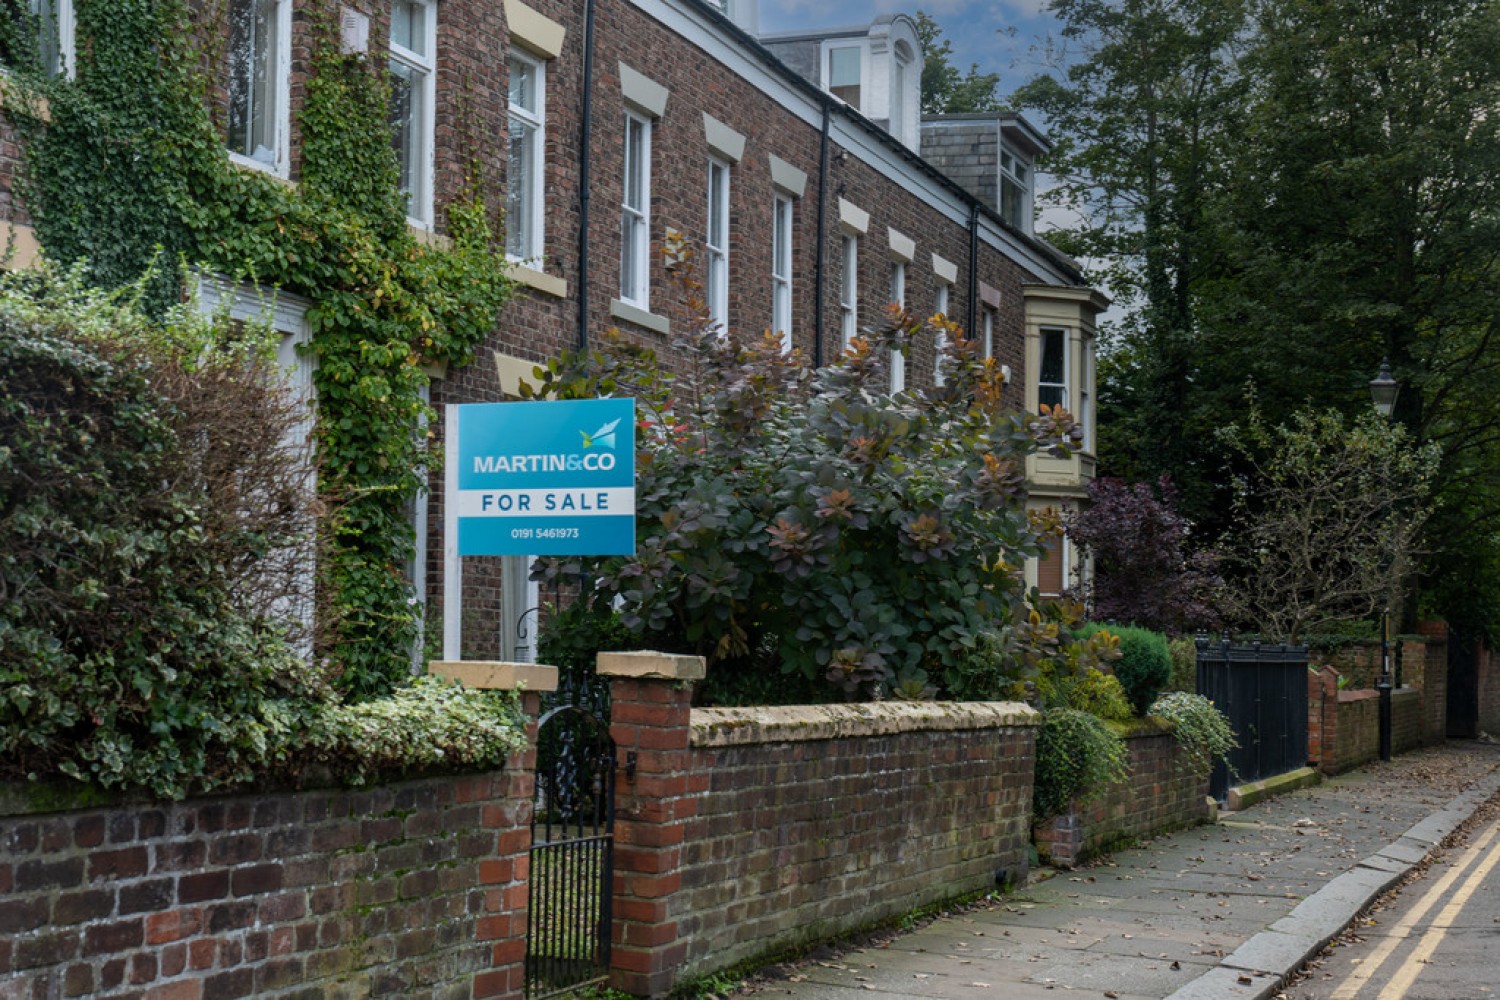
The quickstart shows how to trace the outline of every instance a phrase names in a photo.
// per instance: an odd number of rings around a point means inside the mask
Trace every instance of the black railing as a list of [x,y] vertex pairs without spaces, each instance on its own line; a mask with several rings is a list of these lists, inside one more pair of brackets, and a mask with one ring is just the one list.
[[1222,760],[1216,764],[1210,778],[1210,794],[1222,801],[1231,785],[1258,780],[1307,766],[1308,736],[1308,652],[1305,646],[1252,644],[1232,645],[1227,638],[1215,641],[1201,635],[1197,638],[1197,690],[1226,715],[1240,745],[1228,755],[1228,766]]

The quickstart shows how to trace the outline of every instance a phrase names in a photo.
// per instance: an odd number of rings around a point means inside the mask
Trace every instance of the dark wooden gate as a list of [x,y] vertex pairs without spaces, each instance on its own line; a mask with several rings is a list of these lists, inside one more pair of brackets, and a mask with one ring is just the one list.
[[1476,639],[1450,626],[1447,649],[1448,655],[1446,737],[1475,739],[1479,735],[1478,660],[1478,644]]
[[1222,801],[1231,785],[1253,781],[1301,768],[1307,765],[1308,729],[1307,647],[1258,644],[1232,645],[1226,640],[1214,642],[1201,635],[1197,641],[1197,690],[1227,716],[1240,746],[1228,755],[1228,768],[1223,761],[1216,762],[1210,778],[1210,795]]
[[527,950],[525,964],[527,998],[551,997],[606,980],[609,974],[613,854],[615,746],[609,734],[608,715],[574,704],[564,704],[547,711],[539,720],[536,782],[530,860]]

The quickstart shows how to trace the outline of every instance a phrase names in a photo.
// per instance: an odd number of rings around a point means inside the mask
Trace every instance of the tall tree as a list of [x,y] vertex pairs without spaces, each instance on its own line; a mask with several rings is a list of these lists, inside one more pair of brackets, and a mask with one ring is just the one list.
[[1229,279],[1202,300],[1205,371],[1221,380],[1253,374],[1268,405],[1292,406],[1307,398],[1352,409],[1369,407],[1364,385],[1384,356],[1405,385],[1396,416],[1419,441],[1441,445],[1438,512],[1429,528],[1428,593],[1450,619],[1483,630],[1500,615],[1500,470],[1500,265],[1500,9],[1489,0],[1263,0],[1257,43],[1247,64],[1259,82],[1226,212],[1234,233]]
[[921,80],[921,109],[924,114],[944,114],[975,113],[998,110],[1001,105],[998,95],[999,73],[979,73],[977,62],[971,65],[967,74],[962,74],[952,61],[952,43],[943,36],[942,29],[934,19],[924,12],[918,11],[916,18],[918,34],[924,48],[924,63]]
[[1213,205],[1225,187],[1248,89],[1238,61],[1249,22],[1247,0],[1054,0],[1051,8],[1064,25],[1062,33],[1077,59],[1031,81],[1018,92],[1017,100],[1047,117],[1056,146],[1046,165],[1056,184],[1046,197],[1078,212],[1078,226],[1054,236],[1065,248],[1102,266],[1102,277],[1121,302],[1135,309],[1100,371],[1107,378],[1101,398],[1101,451],[1109,471],[1144,479],[1169,474],[1182,486],[1184,508],[1195,519],[1209,506],[1200,465],[1202,435],[1190,396],[1194,385],[1194,298],[1201,283],[1217,272],[1223,255]]

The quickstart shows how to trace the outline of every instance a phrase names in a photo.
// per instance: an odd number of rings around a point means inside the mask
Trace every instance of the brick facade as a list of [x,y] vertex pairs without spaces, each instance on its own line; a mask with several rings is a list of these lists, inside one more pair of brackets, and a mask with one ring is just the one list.
[[1189,767],[1170,727],[1157,721],[1141,723],[1125,737],[1130,774],[1126,780],[1110,787],[1102,797],[1065,814],[1035,824],[1034,839],[1040,859],[1061,867],[1073,867],[1115,843],[1199,824],[1209,820],[1208,774]]
[[634,754],[634,777],[622,777],[618,794],[613,986],[641,995],[660,996],[692,978],[896,916],[922,905],[993,887],[998,878],[1018,879],[1026,872],[1035,715],[1023,706],[901,704],[773,709],[691,710],[691,686],[663,679],[618,678],[613,681],[613,732],[621,755]]
[[[435,229],[443,230],[442,206],[461,190],[472,163],[479,162],[495,203],[502,203],[507,176],[508,55],[517,48],[539,55],[520,25],[546,21],[560,40],[544,62],[543,254],[469,367],[444,373],[432,386],[432,403],[501,401],[514,391],[516,374],[616,325],[629,340],[657,350],[664,368],[679,371],[685,362],[670,333],[613,316],[610,302],[619,294],[626,70],[664,87],[666,102],[651,127],[650,312],[679,330],[687,319],[687,304],[666,273],[661,251],[673,232],[701,257],[707,223],[708,117],[744,138],[743,152],[730,168],[728,324],[753,335],[771,325],[773,157],[802,174],[806,183],[793,209],[792,340],[810,362],[838,355],[843,201],[868,214],[858,257],[859,325],[878,326],[889,295],[892,265],[906,253],[906,306],[920,317],[934,312],[942,271],[950,276],[948,313],[961,324],[980,326],[981,299],[994,308],[994,356],[1012,372],[1010,404],[1025,406],[1027,365],[1024,286],[1073,287],[1082,279],[1076,265],[1043,242],[1002,221],[993,209],[879,128],[801,77],[702,0],[593,0],[592,85],[585,85],[585,0],[442,0],[437,10],[433,169]],[[291,0],[288,179],[295,183],[302,172],[298,127],[316,22],[347,7],[369,14],[369,58],[381,64],[387,57],[390,5],[371,1]],[[464,655],[491,659],[501,653],[501,569],[497,561],[475,559],[465,566]],[[442,481],[433,478],[424,574],[429,621],[441,620]],[[19,150],[7,122],[0,125],[0,208],[4,221],[27,224],[25,208],[12,200]],[[189,0],[209,58],[222,58],[222,6]],[[921,338],[905,368],[908,388],[933,383],[936,352],[932,338]],[[225,67],[206,65],[215,115],[224,118]],[[1079,336],[1092,337],[1092,310],[1078,313]],[[586,179],[580,167],[586,145],[592,162]],[[586,233],[580,234],[585,203],[590,207]],[[586,97],[592,122],[584,135]]]
[[153,1000],[217,1000],[234,997],[517,997],[521,996],[532,779],[530,751],[499,773],[427,778],[364,790],[273,792],[170,803],[0,817],[0,997],[9,1000],[104,996]]

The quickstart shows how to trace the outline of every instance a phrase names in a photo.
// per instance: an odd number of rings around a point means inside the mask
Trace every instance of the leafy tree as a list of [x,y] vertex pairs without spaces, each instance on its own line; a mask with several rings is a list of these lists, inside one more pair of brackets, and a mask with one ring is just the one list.
[[651,355],[608,335],[602,355],[562,359],[540,372],[536,395],[596,395],[629,390],[640,406],[637,552],[631,557],[545,563],[544,578],[587,579],[585,598],[602,610],[620,600],[625,624],[651,644],[705,654],[721,691],[724,677],[743,672],[828,684],[842,697],[929,696],[973,681],[949,680],[947,668],[998,635],[1005,669],[1021,670],[1028,656],[1063,655],[1058,623],[1034,614],[1021,571],[1026,557],[1040,553],[1039,529],[1025,512],[1024,456],[1039,448],[1066,450],[1078,439],[1077,426],[1065,412],[1031,415],[1000,411],[1001,373],[949,324],[944,386],[887,394],[889,354],[935,332],[896,310],[881,329],[859,339],[832,365],[813,371],[770,336],[749,340],[717,331],[697,309],[681,347],[691,361],[682,377],[663,376]]
[[952,62],[952,44],[943,35],[942,29],[930,15],[920,11],[916,15],[918,34],[924,48],[924,62],[921,80],[921,109],[924,114],[950,114],[986,112],[1000,109],[1001,105],[998,95],[999,73],[979,73],[977,62],[971,66],[965,75]]
[[1225,440],[1248,461],[1254,475],[1244,480],[1233,511],[1238,527],[1227,550],[1230,608],[1273,640],[1297,642],[1312,628],[1366,620],[1378,611],[1397,607],[1402,583],[1409,575],[1418,552],[1419,535],[1431,509],[1430,499],[1438,456],[1434,445],[1415,445],[1404,428],[1367,411],[1351,424],[1333,409],[1299,409],[1284,425],[1268,426],[1254,406],[1245,421],[1224,431]]
[[1248,85],[1238,63],[1249,22],[1247,0],[1054,0],[1050,8],[1062,22],[1070,59],[1020,88],[1015,100],[1047,117],[1056,145],[1046,164],[1056,183],[1043,197],[1076,213],[1080,224],[1050,237],[1074,254],[1100,263],[1101,276],[1121,303],[1137,309],[1107,362],[1130,377],[1106,381],[1101,398],[1101,458],[1107,469],[1146,480],[1171,473],[1185,489],[1190,515],[1209,506],[1201,491],[1205,476],[1182,474],[1199,460],[1202,428],[1186,395],[1193,386],[1194,301],[1200,285],[1218,271],[1222,253],[1214,203],[1230,182],[1230,167],[1242,141],[1239,128]]
[[1093,619],[1129,623],[1173,634],[1218,626],[1217,599],[1221,584],[1212,555],[1188,552],[1190,524],[1176,509],[1176,492],[1169,478],[1163,477],[1157,484],[1128,482],[1103,476],[1089,483],[1089,505],[1069,516],[1066,533],[1090,558],[1095,572],[1083,596]]
[[1236,385],[1248,375],[1256,380],[1269,418],[1278,419],[1308,398],[1354,411],[1368,408],[1364,386],[1384,356],[1405,384],[1396,415],[1415,439],[1442,447],[1436,482],[1441,502],[1429,530],[1428,607],[1477,627],[1500,619],[1500,584],[1492,575],[1500,554],[1500,403],[1493,389],[1500,365],[1500,128],[1500,24],[1492,4],[1473,0],[1271,0],[1262,7],[1259,38],[1247,64],[1260,82],[1235,170],[1241,178],[1224,207],[1234,232],[1230,276],[1204,303],[1203,383]]

